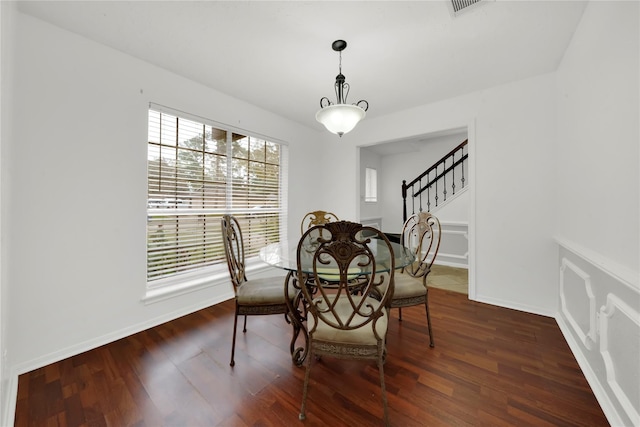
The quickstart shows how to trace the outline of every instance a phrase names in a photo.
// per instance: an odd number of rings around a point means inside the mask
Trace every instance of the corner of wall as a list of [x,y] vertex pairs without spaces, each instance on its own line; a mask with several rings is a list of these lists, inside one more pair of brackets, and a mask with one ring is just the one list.
[[13,39],[14,23],[17,7],[15,2],[0,2],[0,92],[2,96],[0,100],[0,326],[0,425],[13,425],[17,392],[17,376],[9,367],[8,340],[8,285],[7,274],[6,243],[7,217],[4,213],[4,209],[6,197],[6,170],[3,166],[6,162],[6,153],[7,141],[11,140],[10,136],[11,124],[12,83],[11,85],[13,46],[9,43]]

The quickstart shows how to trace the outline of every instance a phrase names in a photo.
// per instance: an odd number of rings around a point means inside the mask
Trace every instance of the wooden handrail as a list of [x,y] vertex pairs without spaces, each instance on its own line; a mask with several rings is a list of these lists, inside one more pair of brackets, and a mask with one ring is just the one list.
[[452,165],[450,166],[422,187],[418,192],[414,193],[413,192],[413,197],[415,197],[422,193],[423,191],[429,187],[431,187],[433,183],[443,177],[446,173],[450,172],[454,168],[463,162],[468,158],[468,154],[465,154],[458,160]]
[[[454,161],[434,178],[424,185],[422,185],[421,181],[424,177],[429,175],[432,171],[438,172],[437,169],[441,165],[446,166],[445,162],[450,158],[455,159],[454,155],[468,144],[468,139],[466,139],[457,146],[408,184],[403,179],[402,187],[403,209],[403,221],[406,221],[407,217],[407,205],[406,201],[407,197],[407,189],[414,186],[416,183],[420,183],[418,191],[412,194],[412,198],[416,198],[426,189],[430,189],[434,183],[436,186],[436,191],[437,193],[437,181],[445,177],[450,172],[454,171],[456,167],[464,163],[464,161],[468,158],[468,154],[463,154],[458,160]],[[436,193],[436,206],[437,206],[438,197]],[[446,199],[446,189],[445,191],[445,201]],[[463,187],[464,185],[464,176],[463,178]]]
[[404,187],[409,187],[414,185],[415,183],[419,181],[425,176],[432,171],[441,164],[448,158],[463,147],[468,144],[468,139],[466,139],[438,161],[424,172]]

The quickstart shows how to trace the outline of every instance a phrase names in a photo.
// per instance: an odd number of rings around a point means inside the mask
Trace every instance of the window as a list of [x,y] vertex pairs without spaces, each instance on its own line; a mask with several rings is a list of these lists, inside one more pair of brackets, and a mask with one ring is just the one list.
[[372,168],[365,168],[365,202],[377,202],[377,170]]
[[209,272],[217,267],[226,271],[226,261],[220,228],[220,219],[223,214],[230,213],[238,218],[242,229],[247,259],[258,254],[261,247],[286,238],[286,145],[247,135],[201,119],[187,118],[162,108],[151,106],[149,111],[148,136],[147,254],[147,282],[149,287],[179,282],[188,274]]

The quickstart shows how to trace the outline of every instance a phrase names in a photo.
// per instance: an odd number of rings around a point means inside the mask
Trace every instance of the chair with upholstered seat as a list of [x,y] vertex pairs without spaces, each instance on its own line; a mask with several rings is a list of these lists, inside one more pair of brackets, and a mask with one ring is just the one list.
[[311,227],[318,225],[322,225],[331,222],[340,220],[339,218],[333,213],[322,210],[317,210],[305,214],[301,222],[301,234]]
[[[307,325],[309,344],[300,418],[304,420],[311,368],[315,359],[321,356],[330,356],[339,358],[375,360],[379,370],[385,422],[388,426],[388,413],[384,377],[383,364],[386,353],[386,339],[390,298],[393,293],[393,283],[395,260],[392,247],[386,236],[378,230],[348,221],[338,221],[315,226],[304,232],[297,247],[297,279],[301,286],[307,310]],[[376,259],[386,259],[389,263],[383,267],[376,264]],[[375,241],[376,253],[368,245],[373,239],[380,239],[382,243]],[[315,276],[317,280],[309,280],[309,276]],[[373,237],[362,238],[363,233]],[[308,245],[311,238],[313,245]],[[313,246],[313,252],[308,251]]]
[[402,320],[402,308],[419,305],[425,306],[430,343],[430,347],[434,347],[434,343],[429,308],[427,279],[439,250],[441,234],[441,226],[438,218],[428,212],[421,212],[411,215],[404,223],[401,236],[401,244],[409,249],[414,253],[416,261],[403,269],[402,274],[396,274],[394,294],[391,303],[391,308],[399,308],[399,319]]
[[[233,336],[230,365],[234,367],[234,359],[238,316],[244,316],[244,323],[243,332],[246,332],[247,315],[257,315],[288,314],[288,308],[285,293],[285,274],[251,280],[247,280],[245,266],[245,249],[240,224],[234,216],[224,215],[221,220],[221,226],[226,259],[235,295],[235,310]],[[288,294],[293,295],[293,290]]]

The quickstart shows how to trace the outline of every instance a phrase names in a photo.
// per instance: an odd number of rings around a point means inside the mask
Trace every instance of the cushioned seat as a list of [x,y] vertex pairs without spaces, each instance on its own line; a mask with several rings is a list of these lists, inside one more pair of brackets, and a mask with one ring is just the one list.
[[407,274],[395,274],[395,285],[393,298],[398,300],[400,299],[424,296],[427,292],[427,288],[423,285],[422,280],[417,279]]
[[230,365],[235,366],[234,358],[238,316],[244,316],[244,323],[243,332],[246,332],[247,315],[263,315],[282,314],[286,316],[289,311],[289,304],[286,295],[293,297],[295,293],[291,284],[287,284],[290,293],[285,294],[285,288],[286,276],[281,273],[277,275],[250,280],[246,277],[244,244],[238,219],[230,215],[223,215],[221,222],[221,229],[226,259],[235,296],[235,312]]
[[[319,319],[317,328],[315,325],[317,319],[311,315],[308,321],[308,327],[310,330],[315,328],[314,339],[324,341],[338,342],[344,344],[363,344],[376,346],[379,336],[384,340],[388,324],[388,318],[385,312],[382,312],[382,316],[378,319],[375,325],[376,335],[373,328],[343,329],[339,329],[334,326],[340,323],[345,323],[354,313],[354,308],[346,296],[341,296],[335,306],[333,312],[329,310],[326,314],[326,321]],[[365,304],[361,309],[364,314],[370,314],[372,310],[377,310],[380,305],[379,301],[368,296],[365,300]],[[314,304],[321,310],[326,310],[327,303],[319,299],[315,299]],[[366,320],[367,316],[355,314],[355,322],[362,322]],[[362,297],[354,295],[353,300],[356,306],[361,303]],[[370,305],[372,309],[366,308]],[[329,323],[332,322],[333,326]]]
[[[281,304],[285,303],[284,284],[286,276],[281,276],[261,278],[244,281],[237,289],[236,298],[239,305],[264,305]],[[289,282],[289,295],[293,295],[295,291],[294,287]]]

